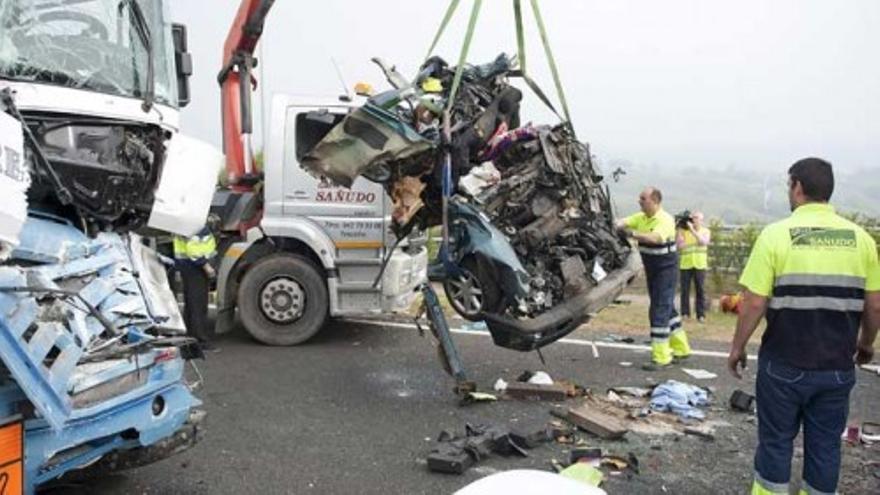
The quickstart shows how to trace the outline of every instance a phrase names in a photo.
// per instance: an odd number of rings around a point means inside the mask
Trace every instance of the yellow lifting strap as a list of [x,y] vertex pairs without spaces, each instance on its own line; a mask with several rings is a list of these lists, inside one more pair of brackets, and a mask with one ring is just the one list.
[[[574,133],[570,111],[552,51],[544,22],[538,4],[538,0],[530,0],[531,6],[554,83],[565,117],[560,116],[552,104],[543,92],[527,74],[525,39],[523,25],[521,0],[513,0],[518,53],[517,57],[520,69],[520,75],[537,96],[562,120],[566,122],[570,129]],[[459,56],[458,64],[447,104],[447,110],[451,108],[452,103],[455,99],[462,75],[479,14],[482,4],[482,0],[474,0],[468,26]],[[461,0],[451,0],[425,58],[430,57],[457,8]]]

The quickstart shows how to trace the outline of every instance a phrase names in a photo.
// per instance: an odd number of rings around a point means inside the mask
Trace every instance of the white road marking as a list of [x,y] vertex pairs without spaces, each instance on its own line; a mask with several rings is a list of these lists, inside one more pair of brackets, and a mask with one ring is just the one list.
[[[611,342],[594,341],[590,340],[573,338],[563,338],[556,341],[560,343],[579,346],[601,347],[619,349],[630,350],[636,352],[646,352],[650,351],[650,346],[645,345]],[[361,319],[348,319],[344,320],[356,323],[395,328],[415,330],[418,328],[415,324],[407,323],[375,320]],[[450,328],[450,332],[454,334],[469,335],[477,335],[487,337],[491,337],[490,332],[483,330],[467,330],[459,328]],[[698,350],[694,349],[691,355],[698,356],[725,358],[729,357],[727,352]],[[748,360],[756,360],[758,356],[749,354]]]

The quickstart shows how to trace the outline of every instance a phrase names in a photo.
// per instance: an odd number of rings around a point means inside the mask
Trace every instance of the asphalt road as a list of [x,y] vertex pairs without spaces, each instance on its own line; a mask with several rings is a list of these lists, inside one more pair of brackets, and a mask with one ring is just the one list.
[[[307,345],[288,348],[264,347],[240,332],[219,339],[220,350],[198,364],[205,381],[199,393],[207,413],[205,439],[192,450],[150,466],[52,492],[68,493],[191,494],[261,493],[330,494],[426,494],[451,493],[470,482],[495,471],[527,467],[548,470],[550,458],[566,459],[566,447],[551,443],[535,449],[527,459],[493,457],[461,476],[431,474],[423,461],[440,430],[463,431],[465,423],[492,424],[529,431],[539,429],[551,420],[548,403],[508,401],[460,407],[451,391],[453,383],[440,366],[432,339],[407,329],[335,321]],[[723,372],[724,359],[696,356],[686,366],[716,371],[720,378],[699,382],[714,387],[720,405],[709,412],[710,418],[724,418],[732,427],[719,429],[715,443],[689,436],[644,438],[630,434],[628,442],[605,446],[606,450],[633,451],[641,458],[642,474],[631,480],[610,480],[605,486],[609,493],[701,493],[745,493],[750,482],[754,427],[743,415],[726,414],[724,404],[735,386],[753,392],[753,379],[737,382]],[[489,390],[497,378],[513,379],[523,370],[545,369],[554,377],[568,379],[599,392],[616,385],[643,385],[668,378],[696,382],[678,369],[652,374],[620,366],[620,361],[642,363],[648,354],[625,349],[599,348],[600,358],[593,357],[590,347],[559,343],[544,349],[545,367],[535,353],[525,354],[496,348],[485,335],[455,335],[468,371],[481,389]],[[880,408],[880,378],[860,371],[860,381],[853,400],[853,415],[876,416]],[[719,453],[725,456],[723,473],[717,466]]]

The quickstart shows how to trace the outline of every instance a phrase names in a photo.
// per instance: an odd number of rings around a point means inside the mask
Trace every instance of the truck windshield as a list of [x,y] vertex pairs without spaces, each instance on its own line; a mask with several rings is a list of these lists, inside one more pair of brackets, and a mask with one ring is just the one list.
[[[1,0],[0,5],[0,79],[44,83],[134,98],[144,98],[148,90],[149,54],[144,42],[143,33],[139,34],[132,10],[125,0]],[[162,0],[135,0],[142,10],[150,38],[154,60],[155,101],[176,107],[177,98],[174,71],[174,56],[170,26]]]

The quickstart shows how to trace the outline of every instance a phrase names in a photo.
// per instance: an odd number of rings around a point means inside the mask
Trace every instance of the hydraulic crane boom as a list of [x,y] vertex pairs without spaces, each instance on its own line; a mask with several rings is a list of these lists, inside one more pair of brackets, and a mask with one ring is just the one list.
[[259,177],[253,166],[253,151],[251,143],[253,124],[251,97],[252,89],[256,88],[256,80],[252,72],[258,61],[253,55],[262,34],[265,20],[275,0],[243,0],[239,8],[226,39],[223,50],[223,67],[218,76],[218,81],[221,85],[222,103],[223,146],[226,157],[227,176],[232,190],[239,192],[249,191]]

